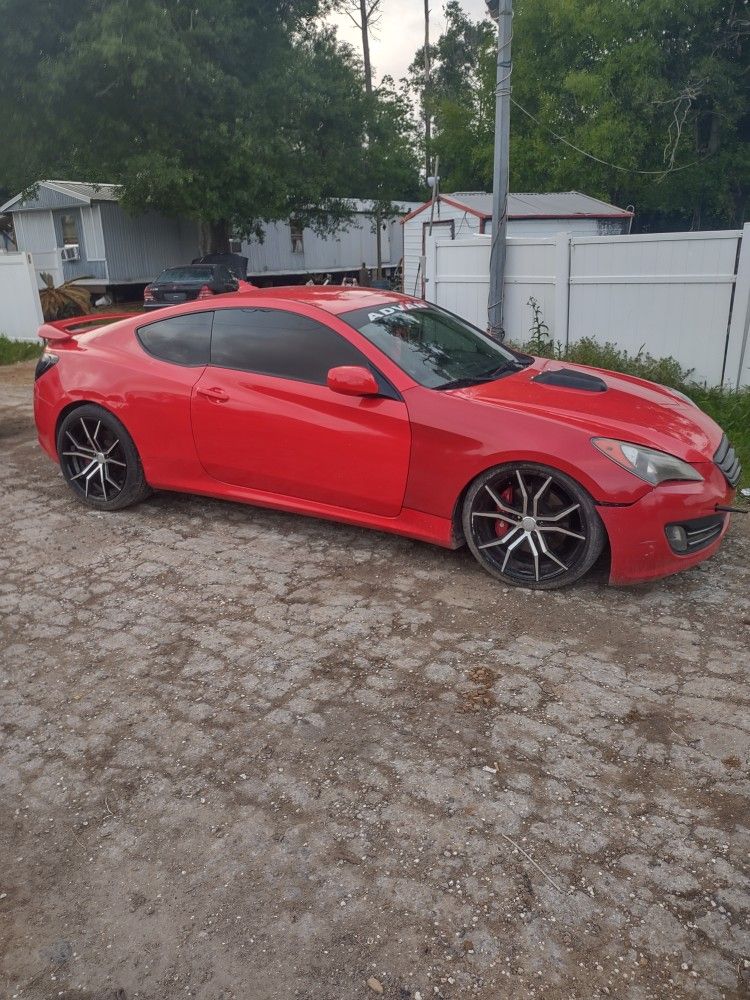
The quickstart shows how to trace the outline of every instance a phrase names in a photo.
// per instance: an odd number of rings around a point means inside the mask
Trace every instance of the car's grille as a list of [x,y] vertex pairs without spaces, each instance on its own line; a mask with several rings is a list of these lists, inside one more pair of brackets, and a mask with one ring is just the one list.
[[[667,538],[673,551],[681,555],[686,555],[699,550],[708,546],[719,537],[724,526],[726,514],[718,514],[675,524],[671,524],[666,527]],[[671,529],[683,529],[684,535],[681,543],[677,545],[671,535]]]
[[739,460],[734,449],[725,435],[723,435],[719,447],[714,456],[714,461],[725,477],[730,485],[734,487],[739,481],[742,470]]
[[725,515],[717,515],[685,523],[689,552],[707,546],[720,534],[724,524]]

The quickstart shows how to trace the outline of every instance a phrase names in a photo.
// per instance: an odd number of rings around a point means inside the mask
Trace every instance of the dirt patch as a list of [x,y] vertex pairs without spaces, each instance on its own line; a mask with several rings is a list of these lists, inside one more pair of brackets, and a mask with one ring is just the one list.
[[718,558],[686,574],[642,588],[613,591],[596,578],[565,592],[540,595],[502,588],[465,553],[239,505],[165,494],[113,516],[79,507],[35,441],[30,405],[31,365],[0,370],[0,545],[2,800],[0,823],[0,997],[120,1000],[195,997],[205,1000],[340,1000],[381,994],[386,998],[578,998],[747,997],[750,955],[748,629],[750,614],[750,532],[736,522]]
[[33,381],[36,360],[33,360],[0,367],[0,387],[5,388],[31,385]]

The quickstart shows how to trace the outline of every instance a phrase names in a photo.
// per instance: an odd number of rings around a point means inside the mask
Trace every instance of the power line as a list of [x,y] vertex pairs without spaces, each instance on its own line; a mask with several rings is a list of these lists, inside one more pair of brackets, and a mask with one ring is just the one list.
[[660,170],[643,170],[624,166],[607,161],[577,146],[550,128],[511,97],[511,103],[542,129],[546,130],[556,139],[582,155],[596,162],[614,169],[633,174],[664,177],[669,174],[687,169],[705,161],[711,154],[705,156],[678,167],[671,167]]

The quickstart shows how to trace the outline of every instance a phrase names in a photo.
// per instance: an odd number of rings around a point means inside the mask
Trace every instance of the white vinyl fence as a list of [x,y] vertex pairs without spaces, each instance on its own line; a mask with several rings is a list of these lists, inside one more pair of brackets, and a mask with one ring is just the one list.
[[[586,336],[635,353],[642,347],[656,357],[672,356],[698,380],[711,385],[750,386],[750,223],[741,231],[590,237],[571,237],[567,232],[550,239],[512,238],[508,239],[505,285],[504,323],[508,339],[519,344],[530,339],[533,315],[529,299],[536,300],[554,341],[567,345]],[[486,328],[489,284],[490,236],[453,241],[439,236],[428,241],[425,274],[427,299],[460,315],[482,329]]]
[[0,253],[0,332],[11,339],[33,341],[37,340],[37,331],[43,320],[36,274],[31,255],[27,253]]

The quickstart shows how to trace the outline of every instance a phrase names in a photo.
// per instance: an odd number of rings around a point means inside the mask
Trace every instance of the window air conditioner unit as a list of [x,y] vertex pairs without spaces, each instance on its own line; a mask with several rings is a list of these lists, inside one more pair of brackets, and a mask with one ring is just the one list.
[[62,248],[61,255],[63,261],[80,261],[80,248],[78,244],[70,244]]

